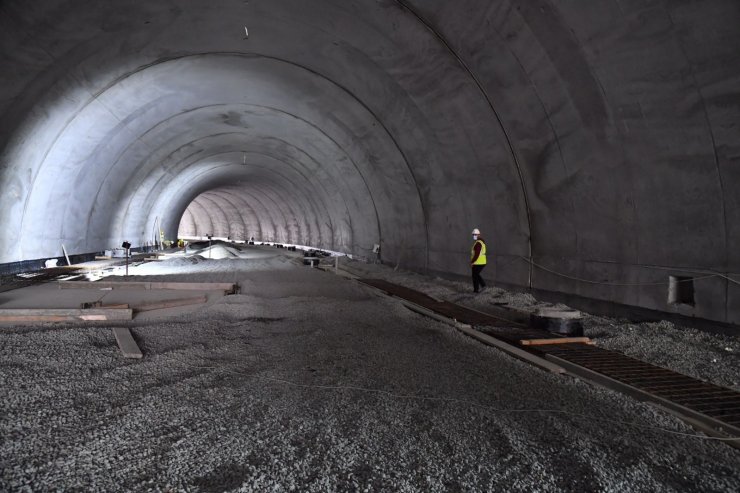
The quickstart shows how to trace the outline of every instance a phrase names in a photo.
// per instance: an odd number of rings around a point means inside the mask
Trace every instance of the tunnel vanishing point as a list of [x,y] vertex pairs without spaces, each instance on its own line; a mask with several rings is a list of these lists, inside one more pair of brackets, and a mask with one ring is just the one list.
[[307,245],[367,257],[378,243],[384,261],[420,272],[467,275],[471,228],[481,228],[489,246],[489,274],[499,284],[538,289],[735,324],[740,322],[740,4],[735,0],[595,0],[575,2],[548,0],[258,0],[102,2],[90,0],[5,1],[0,5],[0,264],[60,257],[63,244],[71,255],[96,252],[130,241],[135,247],[151,243],[161,227],[167,237],[212,235]]

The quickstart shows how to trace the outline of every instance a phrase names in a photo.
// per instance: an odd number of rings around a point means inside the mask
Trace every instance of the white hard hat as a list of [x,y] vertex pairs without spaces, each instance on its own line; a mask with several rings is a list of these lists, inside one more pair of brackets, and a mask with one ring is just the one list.
[[476,235],[480,235],[480,233],[479,228],[478,230],[477,228],[472,231],[472,234]]

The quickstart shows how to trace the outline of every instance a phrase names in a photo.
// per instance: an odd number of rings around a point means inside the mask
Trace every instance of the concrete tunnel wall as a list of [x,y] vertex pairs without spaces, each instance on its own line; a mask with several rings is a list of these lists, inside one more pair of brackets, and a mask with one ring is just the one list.
[[[740,285],[730,279],[740,271],[740,193],[740,4],[733,0],[681,1],[401,1],[223,1],[169,0],[130,3],[58,0],[31,3],[12,0],[0,3],[0,262],[59,256],[62,243],[70,253],[96,252],[128,240],[137,246],[153,239],[157,221],[173,239],[182,220],[271,240],[313,245],[363,255],[380,242],[384,260],[415,270],[466,274],[470,229],[481,227],[493,253],[487,275],[503,282],[735,323],[740,322]],[[667,305],[667,275],[695,277],[695,305]]]

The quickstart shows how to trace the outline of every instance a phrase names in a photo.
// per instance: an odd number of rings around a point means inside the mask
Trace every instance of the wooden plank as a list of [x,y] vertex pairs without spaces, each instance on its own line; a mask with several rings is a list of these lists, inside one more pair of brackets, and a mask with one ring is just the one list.
[[60,289],[92,289],[111,290],[115,288],[124,289],[150,289],[149,282],[119,282],[97,281],[93,282],[85,281],[59,281],[58,284]]
[[122,327],[112,328],[112,330],[121,351],[126,358],[134,358],[139,359],[143,357],[143,355],[140,349],[134,340],[128,328]]
[[222,290],[229,293],[236,293],[238,290],[238,285],[234,283],[197,283],[193,282],[189,283],[183,282],[152,282],[149,289],[161,289],[184,290],[194,290],[209,291]]
[[212,291],[221,290],[230,293],[235,293],[238,289],[238,285],[234,283],[219,283],[175,282],[152,282],[130,281],[97,281],[93,282],[73,281],[58,281],[59,289],[131,289],[154,290],[164,289],[175,290],[189,290]]
[[129,304],[114,304],[104,305],[102,301],[95,301],[91,302],[83,302],[79,305],[81,309],[105,308],[117,309],[118,308],[129,308]]
[[186,298],[167,300],[156,302],[147,302],[133,306],[133,309],[138,312],[162,309],[189,305],[207,303],[207,296],[199,296],[201,297]]
[[91,302],[85,302],[81,303],[80,308],[83,309],[101,308],[114,309],[126,309],[130,308],[129,304],[105,304],[101,301],[95,301]]
[[58,322],[73,321],[76,319],[66,316],[53,316],[49,315],[39,316],[32,316],[0,316],[0,323],[31,323],[54,322]]
[[551,345],[555,344],[576,343],[583,343],[587,344],[591,343],[590,338],[586,337],[557,337],[559,338],[537,339],[528,339],[520,340],[520,344],[527,346]]
[[82,321],[128,320],[132,320],[132,309],[118,309],[92,308],[89,309],[0,309],[0,322],[45,322]]

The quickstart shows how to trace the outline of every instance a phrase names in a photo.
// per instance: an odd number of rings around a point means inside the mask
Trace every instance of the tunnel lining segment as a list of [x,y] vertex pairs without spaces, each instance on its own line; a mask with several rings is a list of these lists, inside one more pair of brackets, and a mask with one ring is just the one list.
[[[476,86],[486,101],[505,139],[508,151],[516,168],[520,183],[523,201],[524,201],[527,221],[528,233],[528,257],[532,260],[532,225],[530,208],[526,185],[523,174],[522,167],[517,156],[515,149],[508,132],[489,95],[477,77],[457,52],[452,47],[437,29],[436,29],[414,9],[407,4],[404,0],[394,0],[402,9],[406,11],[428,30],[457,62],[469,76]],[[530,263],[528,278],[528,287],[532,289],[532,267]]]

